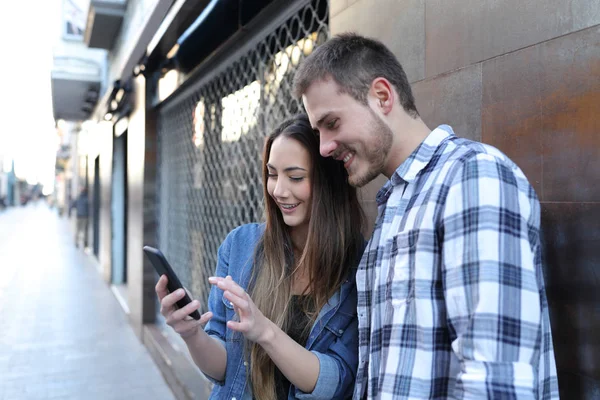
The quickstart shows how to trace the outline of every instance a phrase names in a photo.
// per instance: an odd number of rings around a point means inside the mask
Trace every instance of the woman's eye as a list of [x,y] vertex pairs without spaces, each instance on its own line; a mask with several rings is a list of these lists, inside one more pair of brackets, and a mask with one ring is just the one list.
[[277,174],[268,173],[267,176],[269,178],[273,178],[277,177]]
[[327,123],[327,127],[328,129],[332,129],[335,128],[336,122],[337,124],[338,119],[334,119],[332,120]]
[[305,178],[303,177],[290,177],[291,180],[297,182],[301,181]]

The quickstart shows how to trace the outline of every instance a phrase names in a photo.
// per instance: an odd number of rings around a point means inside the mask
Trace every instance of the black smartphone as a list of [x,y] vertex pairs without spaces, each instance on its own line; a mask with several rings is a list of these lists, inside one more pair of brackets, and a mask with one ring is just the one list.
[[[171,293],[183,287],[180,281],[168,262],[163,253],[158,249],[148,246],[144,246],[143,251],[149,259],[159,276],[166,275],[168,279],[167,289]],[[178,308],[182,308],[192,301],[187,292],[184,297],[176,303]],[[201,316],[197,309],[188,315],[195,319],[199,320]]]

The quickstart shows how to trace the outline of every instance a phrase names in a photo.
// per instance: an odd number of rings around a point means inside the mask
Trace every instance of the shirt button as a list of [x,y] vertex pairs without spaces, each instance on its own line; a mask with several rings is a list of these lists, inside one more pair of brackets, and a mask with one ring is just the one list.
[[236,400],[235,396],[234,398],[233,396],[231,400]]
[[248,366],[248,362],[245,361],[243,364],[245,365],[243,366]]
[[341,334],[343,334],[344,330],[342,329],[341,328],[338,332]]

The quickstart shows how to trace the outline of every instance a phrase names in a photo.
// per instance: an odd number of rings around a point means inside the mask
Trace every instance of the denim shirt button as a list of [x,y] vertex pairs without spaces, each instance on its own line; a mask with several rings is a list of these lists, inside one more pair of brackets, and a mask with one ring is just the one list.
[[344,330],[343,329],[339,329],[338,333],[339,331],[339,334],[343,334]]
[[243,364],[245,365],[243,366],[248,366],[248,362],[245,361]]

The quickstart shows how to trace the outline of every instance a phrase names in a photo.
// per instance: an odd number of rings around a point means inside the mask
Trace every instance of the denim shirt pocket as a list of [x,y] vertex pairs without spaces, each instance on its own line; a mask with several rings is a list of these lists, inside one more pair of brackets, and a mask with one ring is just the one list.
[[326,323],[311,347],[312,350],[322,351],[326,351],[333,342],[342,336],[349,325],[356,316],[342,311],[338,309],[330,319]]

